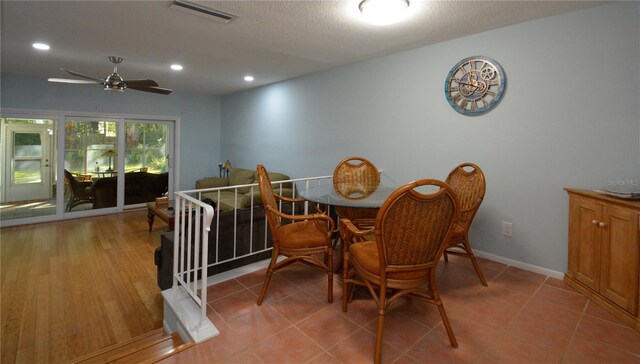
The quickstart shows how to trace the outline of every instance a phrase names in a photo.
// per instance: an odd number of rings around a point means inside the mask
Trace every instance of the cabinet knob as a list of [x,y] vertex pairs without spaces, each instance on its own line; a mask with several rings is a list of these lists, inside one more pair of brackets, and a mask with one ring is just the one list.
[[592,219],[592,224],[594,225],[598,225],[598,221],[594,219],[593,221]]
[[603,227],[602,228],[607,226],[607,224],[603,222],[599,222],[598,225],[599,227]]

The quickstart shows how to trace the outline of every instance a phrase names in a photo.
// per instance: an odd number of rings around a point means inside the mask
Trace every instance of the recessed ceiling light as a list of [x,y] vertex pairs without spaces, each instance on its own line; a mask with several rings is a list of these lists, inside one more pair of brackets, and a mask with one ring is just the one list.
[[183,69],[183,66],[178,64],[172,64],[170,67],[172,70],[179,71]]
[[43,43],[33,43],[33,45],[32,45],[35,49],[42,50],[49,50],[50,48],[51,47],[47,44]]
[[400,21],[408,14],[407,10],[409,7],[409,0],[364,0],[359,3],[359,8],[366,21],[372,24],[379,25],[388,25]]
[[254,81],[254,77],[250,75],[246,75],[244,78],[244,79],[246,82],[250,82]]

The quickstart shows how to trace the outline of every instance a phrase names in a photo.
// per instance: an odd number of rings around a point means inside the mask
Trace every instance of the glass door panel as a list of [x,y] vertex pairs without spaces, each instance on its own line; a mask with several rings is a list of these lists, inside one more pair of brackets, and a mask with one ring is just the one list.
[[126,121],[125,126],[126,141],[125,146],[125,205],[131,205],[154,201],[156,197],[164,195],[168,191],[169,153],[169,125],[165,123],[141,122],[132,122]]
[[117,134],[118,123],[114,121],[98,120],[66,120],[65,125],[65,146],[64,150],[65,160],[65,204],[67,212],[72,211],[113,207],[117,207],[118,185],[118,160],[117,156],[118,142]]
[[41,132],[13,132],[13,160],[14,164],[13,171],[13,182],[15,185],[41,183],[43,178],[42,147],[42,137]]

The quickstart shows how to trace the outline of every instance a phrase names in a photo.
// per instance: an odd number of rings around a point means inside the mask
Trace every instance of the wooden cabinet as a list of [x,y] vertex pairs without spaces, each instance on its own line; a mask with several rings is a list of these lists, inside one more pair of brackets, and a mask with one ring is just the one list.
[[640,202],[615,198],[590,191],[567,189],[569,193],[569,246],[568,271],[565,276],[565,282],[605,308],[640,331],[639,302],[640,280],[640,225]]

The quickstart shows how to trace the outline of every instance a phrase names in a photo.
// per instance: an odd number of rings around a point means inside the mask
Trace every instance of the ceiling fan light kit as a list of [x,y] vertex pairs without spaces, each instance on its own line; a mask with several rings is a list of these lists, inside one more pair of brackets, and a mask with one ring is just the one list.
[[154,81],[149,79],[131,80],[124,80],[117,72],[117,65],[124,60],[120,57],[111,56],[107,58],[114,64],[114,72],[104,79],[105,80],[62,68],[60,69],[74,76],[82,78],[82,80],[74,79],[49,78],[48,81],[55,82],[78,84],[98,84],[103,85],[105,91],[113,91],[122,92],[127,88],[142,91],[166,95],[170,94],[173,90],[158,87],[158,84]]

